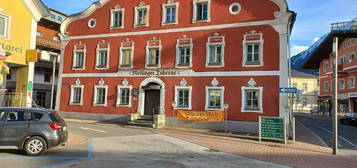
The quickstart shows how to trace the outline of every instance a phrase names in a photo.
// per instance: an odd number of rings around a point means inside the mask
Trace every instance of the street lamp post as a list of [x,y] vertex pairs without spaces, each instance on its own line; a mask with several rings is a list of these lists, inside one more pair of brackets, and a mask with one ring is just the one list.
[[52,79],[51,94],[50,107],[51,111],[53,109],[53,105],[54,101],[53,102],[54,96],[55,80],[56,66],[57,60],[56,62],[57,57],[55,56],[53,56],[53,68],[52,66],[53,70],[52,75]]
[[225,132],[227,135],[227,124],[228,120],[227,122],[228,118],[227,113],[229,106],[229,104],[225,103],[227,104],[224,104],[225,118]]
[[333,116],[332,120],[333,122],[333,136],[332,138],[333,142],[332,146],[334,156],[335,155],[337,154],[338,144],[338,124],[337,113],[338,99],[337,82],[338,74],[337,70],[338,52],[338,37],[335,37],[333,41],[333,63],[333,106],[332,110]]
[[177,104],[174,100],[174,102],[172,102],[172,109],[173,107],[172,114],[172,118],[173,116],[172,121],[172,129],[174,127],[175,113],[175,109]]

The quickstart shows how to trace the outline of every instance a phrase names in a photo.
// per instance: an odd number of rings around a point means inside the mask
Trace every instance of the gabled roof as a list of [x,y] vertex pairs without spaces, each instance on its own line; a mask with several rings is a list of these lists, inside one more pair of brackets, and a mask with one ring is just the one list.
[[310,52],[306,55],[307,59],[306,57],[303,67],[303,68],[308,69],[319,69],[320,64],[322,60],[327,59],[332,52],[333,42],[334,37],[338,37],[339,39],[339,43],[343,42],[345,38],[357,38],[357,19],[354,19],[353,21],[347,22],[332,24],[332,29],[330,33],[324,36],[316,47],[312,48]]

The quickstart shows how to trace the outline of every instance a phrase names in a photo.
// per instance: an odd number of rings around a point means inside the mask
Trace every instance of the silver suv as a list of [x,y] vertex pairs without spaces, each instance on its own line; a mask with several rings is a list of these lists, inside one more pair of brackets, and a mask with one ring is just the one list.
[[0,146],[15,146],[19,149],[24,150],[27,155],[32,156],[40,155],[44,153],[47,149],[61,145],[65,145],[68,139],[67,125],[63,119],[59,116],[58,112],[53,111],[44,109],[20,108],[0,108]]

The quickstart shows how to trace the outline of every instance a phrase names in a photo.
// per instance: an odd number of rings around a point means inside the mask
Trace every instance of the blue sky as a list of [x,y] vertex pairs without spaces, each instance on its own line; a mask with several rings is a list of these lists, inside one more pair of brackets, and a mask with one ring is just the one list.
[[[324,34],[329,32],[330,28],[330,23],[342,21],[347,21],[357,17],[357,0],[287,0],[289,5],[290,10],[297,12],[298,16],[292,33],[291,40],[291,48],[292,56],[306,49],[316,41],[320,37]],[[80,12],[84,10],[92,3],[97,0],[43,0],[44,3],[51,8],[58,10],[67,14],[72,14]]]

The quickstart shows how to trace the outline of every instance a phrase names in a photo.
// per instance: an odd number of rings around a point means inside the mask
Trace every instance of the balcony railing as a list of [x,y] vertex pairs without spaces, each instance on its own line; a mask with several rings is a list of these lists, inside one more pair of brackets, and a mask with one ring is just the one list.
[[50,38],[45,37],[41,36],[37,36],[36,44],[40,46],[42,46],[48,48],[59,50],[61,49],[61,45],[60,41],[56,41]]
[[344,30],[356,30],[357,28],[357,20],[353,20],[351,21],[346,22],[342,22],[332,23],[331,26],[331,30],[334,31],[339,30],[337,31],[341,30],[343,31]]

